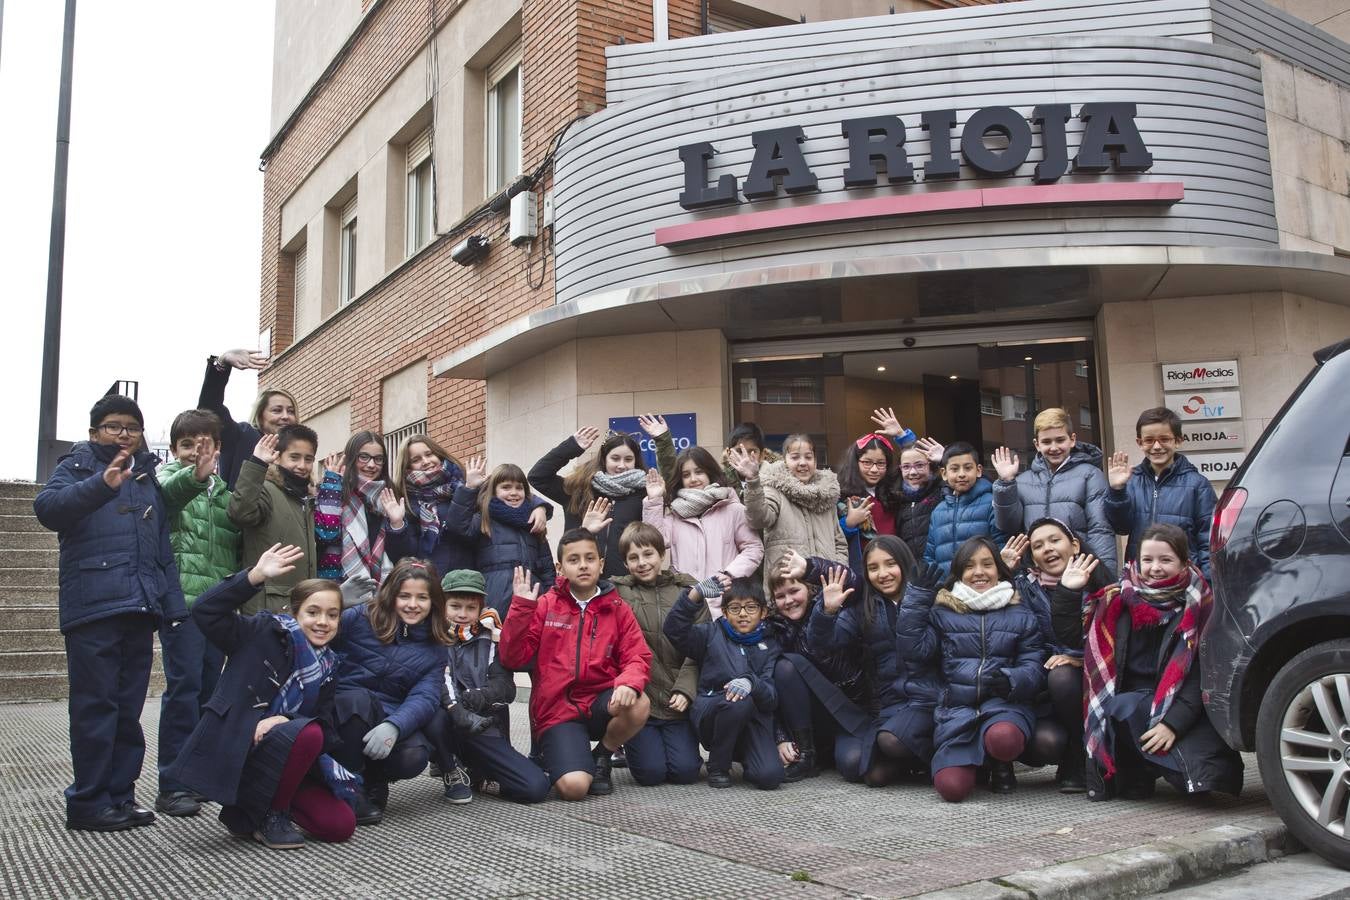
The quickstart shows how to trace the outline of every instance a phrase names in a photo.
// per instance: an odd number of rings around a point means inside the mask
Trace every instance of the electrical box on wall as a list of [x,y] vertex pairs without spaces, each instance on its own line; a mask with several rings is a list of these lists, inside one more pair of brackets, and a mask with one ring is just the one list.
[[510,199],[509,241],[516,246],[533,241],[537,235],[537,199],[534,191],[523,191]]

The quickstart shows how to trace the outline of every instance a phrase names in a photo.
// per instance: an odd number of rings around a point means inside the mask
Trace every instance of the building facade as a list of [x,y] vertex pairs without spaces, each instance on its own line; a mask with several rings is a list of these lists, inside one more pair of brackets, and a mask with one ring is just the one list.
[[826,2],[401,2],[339,3],[345,19],[279,5],[272,143],[267,147],[261,325],[274,358],[261,380],[294,390],[326,453],[360,427],[398,435],[423,427],[453,450],[527,465],[576,428],[653,412],[681,417],[677,438],[718,450],[731,423],[753,418],[770,436],[808,430],[833,460],[885,405],[918,433],[1030,451],[1029,422],[1039,408],[1065,406],[1082,441],[1129,448],[1138,411],[1166,401],[1187,418],[1193,458],[1221,483],[1310,366],[1312,349],[1350,334],[1350,46],[1350,13],[1289,0],[1289,13],[1256,0],[1023,0],[1002,4]]

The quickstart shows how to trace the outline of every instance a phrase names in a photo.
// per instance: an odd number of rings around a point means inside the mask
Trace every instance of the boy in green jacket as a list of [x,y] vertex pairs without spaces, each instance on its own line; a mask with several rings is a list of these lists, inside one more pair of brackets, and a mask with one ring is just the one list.
[[[239,570],[240,534],[227,515],[231,494],[224,481],[216,472],[220,451],[221,420],[212,412],[196,409],[180,413],[171,424],[170,436],[173,459],[156,472],[170,520],[170,539],[184,596],[189,610],[199,594]],[[176,627],[161,626],[160,637],[166,685],[161,701],[158,748],[159,786],[155,809],[170,816],[193,816],[200,810],[201,802],[190,790],[165,775],[199,720],[202,707],[213,693],[224,662],[222,652],[206,640],[191,617]]]

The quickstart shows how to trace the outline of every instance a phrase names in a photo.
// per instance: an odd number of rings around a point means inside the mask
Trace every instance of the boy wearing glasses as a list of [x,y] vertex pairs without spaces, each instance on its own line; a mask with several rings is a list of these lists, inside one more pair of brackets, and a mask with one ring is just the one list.
[[1109,491],[1105,501],[1107,520],[1116,534],[1129,535],[1124,560],[1128,562],[1137,559],[1141,535],[1148,526],[1157,523],[1177,525],[1187,534],[1191,560],[1210,578],[1210,526],[1216,502],[1215,492],[1211,484],[1179,450],[1183,440],[1182,424],[1178,414],[1165,407],[1146,409],[1136,421],[1136,441],[1145,456],[1142,462],[1131,469],[1128,452],[1118,451],[1112,454],[1108,468]]
[[159,459],[144,447],[144,418],[136,402],[122,395],[106,395],[91,408],[89,441],[76,443],[60,461],[33,503],[38,521],[59,535],[59,610],[66,651],[69,682],[69,731],[74,780],[65,791],[67,829],[114,832],[155,822],[154,813],[136,803],[133,790],[144,759],[145,741],[139,722],[153,661],[153,634],[162,622],[177,623],[188,616],[171,545],[169,516],[154,471]]

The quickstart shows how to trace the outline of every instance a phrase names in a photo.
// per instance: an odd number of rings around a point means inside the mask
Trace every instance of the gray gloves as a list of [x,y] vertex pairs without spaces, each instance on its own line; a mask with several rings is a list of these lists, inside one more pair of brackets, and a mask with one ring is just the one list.
[[695,586],[701,597],[705,600],[716,598],[721,596],[724,590],[722,583],[716,575],[712,575],[700,582]]
[[373,760],[382,760],[388,757],[399,736],[398,727],[389,722],[384,722],[367,732],[364,736],[365,743],[363,752],[365,756]]
[[376,592],[377,586],[373,578],[365,574],[358,574],[352,576],[341,584],[342,604],[344,609],[362,604]]
[[750,680],[743,675],[732,680],[726,684],[724,689],[727,693],[740,698],[746,697],[751,693],[752,687]]

